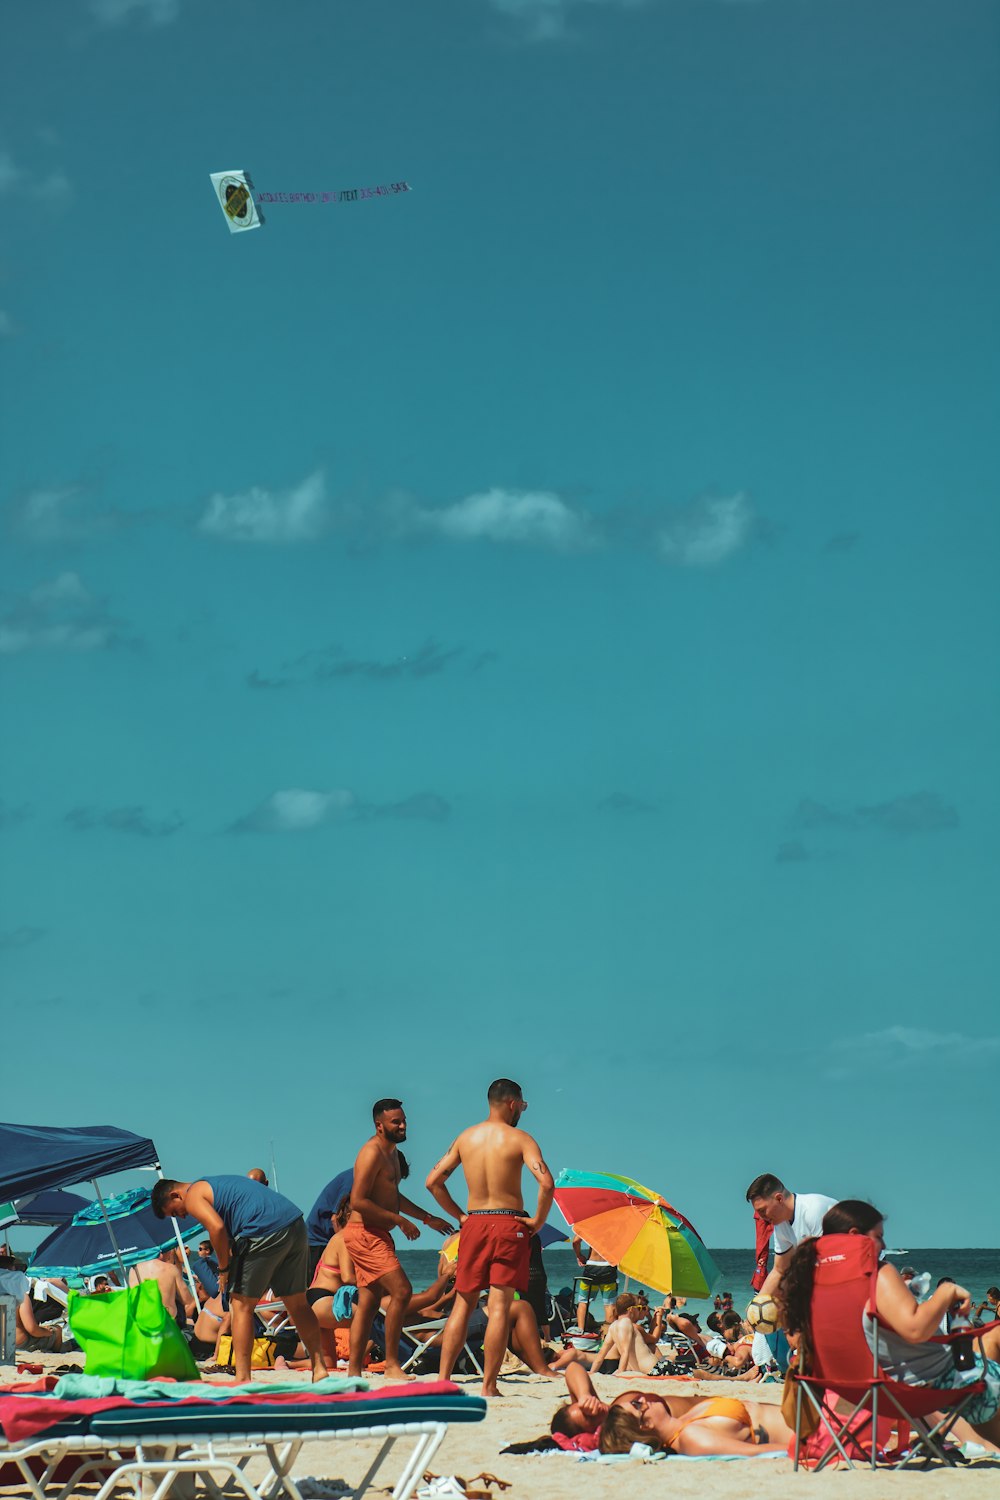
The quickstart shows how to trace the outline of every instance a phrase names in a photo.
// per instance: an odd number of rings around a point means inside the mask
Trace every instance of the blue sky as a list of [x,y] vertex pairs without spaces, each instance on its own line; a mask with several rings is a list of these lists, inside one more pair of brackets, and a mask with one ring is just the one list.
[[[276,1149],[282,1185],[302,1204],[354,1155],[375,1095],[405,1097],[415,1174],[423,1175],[499,1073],[521,1079],[549,1162],[624,1172],[663,1190],[716,1245],[750,1237],[744,1185],[766,1169],[802,1189],[874,1197],[903,1243],[995,1244],[987,1142],[995,1132],[999,707],[996,688],[1000,14],[981,0],[547,0],[299,0],[279,8],[260,0],[56,0],[7,9],[6,50],[16,61],[0,112],[0,525],[0,978],[21,1051],[4,1085],[5,1118],[36,1123],[115,1123],[153,1135],[171,1173],[244,1170]],[[229,235],[207,174],[238,166],[265,192],[328,191],[406,180],[413,192],[355,203],[269,204],[261,232]],[[929,1181],[959,1206],[927,1224]]]

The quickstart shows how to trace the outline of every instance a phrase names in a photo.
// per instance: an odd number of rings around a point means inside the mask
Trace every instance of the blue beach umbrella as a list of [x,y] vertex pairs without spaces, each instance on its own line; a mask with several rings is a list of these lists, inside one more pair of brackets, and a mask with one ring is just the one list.
[[[177,1244],[173,1220],[159,1220],[152,1211],[150,1190],[141,1188],[105,1198],[103,1211],[100,1203],[89,1204],[74,1215],[70,1222],[56,1229],[35,1251],[28,1273],[32,1276],[78,1279],[98,1275],[119,1264],[127,1269]],[[178,1228],[185,1243],[204,1235],[202,1226],[196,1222],[191,1228]],[[113,1242],[105,1220],[105,1212],[113,1230]]]
[[75,1214],[91,1206],[91,1201],[78,1194],[58,1189],[48,1189],[18,1199],[13,1206],[17,1223],[30,1226],[56,1226],[68,1223]]

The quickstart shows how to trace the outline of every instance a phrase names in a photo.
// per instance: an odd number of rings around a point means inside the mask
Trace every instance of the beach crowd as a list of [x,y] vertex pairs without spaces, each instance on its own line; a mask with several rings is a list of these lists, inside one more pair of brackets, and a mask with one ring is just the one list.
[[[593,1382],[595,1373],[641,1378],[683,1373],[753,1383],[809,1367],[822,1331],[813,1325],[817,1278],[824,1279],[831,1235],[873,1260],[878,1311],[866,1304],[863,1333],[887,1377],[946,1391],[974,1379],[978,1391],[953,1433],[1000,1454],[1000,1288],[974,1309],[967,1289],[945,1278],[922,1300],[913,1270],[898,1271],[884,1259],[883,1214],[869,1203],[791,1191],[772,1173],[755,1177],[745,1198],[772,1238],[773,1264],[762,1260],[756,1302],[776,1309],[768,1335],[741,1316],[728,1293],[718,1295],[704,1331],[679,1297],[652,1308],[643,1292],[619,1292],[617,1268],[577,1236],[572,1242],[580,1269],[572,1292],[548,1296],[540,1235],[553,1201],[554,1181],[537,1142],[521,1125],[528,1106],[519,1083],[500,1077],[487,1090],[488,1115],[460,1132],[425,1179],[432,1209],[405,1194],[407,1118],[400,1099],[383,1097],[372,1106],[373,1132],[357,1153],[352,1179],[334,1178],[319,1194],[308,1216],[269,1184],[262,1168],[244,1175],[208,1175],[189,1181],[163,1177],[152,1190],[152,1209],[159,1219],[195,1220],[206,1232],[193,1257],[172,1248],[128,1271],[129,1283],[156,1280],[166,1311],[186,1325],[193,1353],[209,1367],[219,1361],[226,1338],[236,1382],[248,1381],[262,1341],[319,1380],[345,1359],[351,1376],[377,1368],[396,1381],[434,1369],[446,1381],[457,1369],[481,1374],[483,1396],[496,1397],[500,1372],[512,1358],[537,1375],[565,1381],[567,1399],[556,1408],[548,1434],[519,1446],[628,1452],[636,1442],[678,1453],[742,1453],[786,1449],[794,1434],[778,1405],[731,1397],[665,1397],[630,1388],[605,1403]],[[448,1238],[433,1283],[415,1292],[398,1256],[393,1233],[414,1242],[422,1225]],[[58,1329],[45,1328],[26,1289],[17,1299],[17,1350],[58,1350]],[[986,1316],[972,1365],[960,1370],[941,1331]],[[536,1202],[530,1212],[521,1196],[524,1170],[536,1181]],[[93,1296],[118,1289],[111,1271],[90,1284]],[[448,1185],[459,1168],[465,1179],[464,1203],[457,1201]],[[604,1325],[595,1327],[588,1310],[595,1299],[604,1304]],[[12,1260],[0,1257],[0,1277],[17,1272]]]

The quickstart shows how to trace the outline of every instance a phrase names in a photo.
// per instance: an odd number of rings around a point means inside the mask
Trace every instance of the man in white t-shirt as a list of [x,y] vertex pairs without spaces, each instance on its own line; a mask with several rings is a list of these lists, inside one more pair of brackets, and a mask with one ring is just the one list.
[[805,1239],[821,1235],[823,1217],[839,1200],[820,1194],[793,1193],[787,1190],[781,1180],[771,1174],[763,1174],[754,1179],[747,1190],[746,1197],[756,1215],[773,1227],[774,1263],[758,1295],[773,1295],[783,1275],[792,1251]]

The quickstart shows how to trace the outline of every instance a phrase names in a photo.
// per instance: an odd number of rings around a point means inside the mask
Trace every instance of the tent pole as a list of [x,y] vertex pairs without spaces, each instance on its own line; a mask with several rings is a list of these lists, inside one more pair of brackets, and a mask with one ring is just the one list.
[[[186,1278],[199,1312],[203,1309],[199,1298],[185,1244],[182,1238],[178,1223],[175,1218],[171,1218],[175,1236],[180,1250],[186,1274]],[[164,1176],[160,1163],[156,1162],[156,1170],[161,1181]]]
[[106,1210],[106,1206],[96,1177],[90,1181],[95,1190],[104,1220],[122,1275],[122,1287],[128,1286],[128,1274],[123,1260],[121,1251]]

